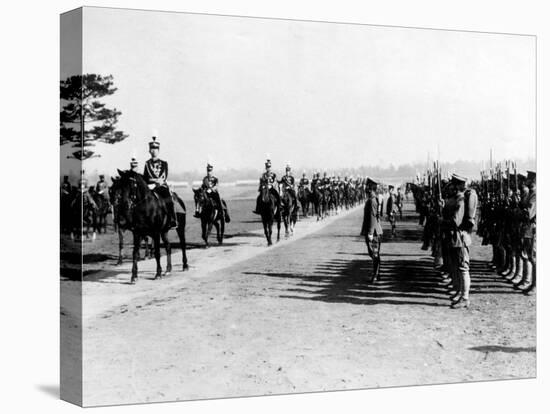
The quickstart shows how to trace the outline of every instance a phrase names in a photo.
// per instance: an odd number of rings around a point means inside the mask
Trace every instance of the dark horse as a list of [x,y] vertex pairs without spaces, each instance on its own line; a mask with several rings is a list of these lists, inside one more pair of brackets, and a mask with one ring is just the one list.
[[91,189],[90,193],[97,207],[97,212],[96,229],[98,233],[106,233],[107,229],[107,217],[111,210],[111,204],[108,198],[104,197],[103,195],[96,192],[95,189]]
[[70,205],[71,221],[71,238],[74,238],[74,234],[78,234],[78,239],[81,239],[83,235],[87,238],[89,237],[90,227],[92,230],[92,238],[94,241],[96,237],[97,217],[97,208],[81,191],[77,191]]
[[222,244],[225,230],[225,220],[224,211],[221,205],[219,205],[210,197],[208,195],[205,189],[201,188],[197,189],[193,189],[194,195],[194,199],[201,222],[202,236],[207,248],[209,245],[208,238],[213,226],[216,228],[217,240],[219,244]]
[[[114,230],[118,233],[118,237],[119,241],[118,246],[118,258],[117,265],[121,265],[123,261],[124,233],[130,229],[124,227],[119,224],[119,211],[121,207],[121,195],[119,183],[120,178],[112,178],[113,185],[109,189],[109,193],[110,203],[112,207],[113,221]],[[154,256],[152,247],[148,236],[143,236],[144,250],[144,259],[152,259]],[[142,259],[138,252],[138,260]]]
[[281,240],[280,239],[281,215],[280,207],[277,202],[276,196],[271,193],[271,186],[263,184],[261,188],[260,199],[260,213],[264,230],[264,233],[266,237],[268,246],[272,246],[272,228],[275,220],[277,223],[277,241]]
[[325,204],[323,186],[321,185],[317,185],[313,190],[313,197],[314,211],[317,216],[317,221],[318,221],[323,218],[324,218],[325,210],[324,212]]
[[285,227],[285,237],[288,237],[289,235],[293,235],[295,225],[297,221],[298,211],[298,206],[296,198],[287,187],[283,187],[282,204],[282,210],[281,214]]
[[[135,172],[118,170],[120,177],[117,190],[120,195],[120,208],[118,212],[118,222],[121,227],[130,229],[133,234],[133,262],[131,284],[135,283],[138,277],[138,268],[137,264],[141,239],[145,236],[151,236],[154,247],[154,253],[157,265],[155,279],[163,278],[160,262],[160,241],[163,241],[167,255],[166,275],[172,271],[171,256],[171,247],[168,237],[169,226],[170,222],[164,201],[149,189],[145,181],[141,175]],[[183,259],[183,270],[188,270],[185,236],[185,214],[177,213],[178,225],[176,229],[180,242]]]
[[309,188],[308,188],[304,186],[299,186],[298,191],[298,199],[301,205],[302,209],[302,213],[303,217],[308,217],[311,201],[312,203],[312,194]]

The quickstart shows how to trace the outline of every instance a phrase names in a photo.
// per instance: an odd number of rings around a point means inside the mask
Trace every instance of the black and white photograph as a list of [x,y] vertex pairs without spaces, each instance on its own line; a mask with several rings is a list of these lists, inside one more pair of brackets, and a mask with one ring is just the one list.
[[61,14],[60,132],[61,398],[85,406],[111,405],[528,378],[536,377],[536,221],[536,36],[522,35],[92,7],[84,7]]

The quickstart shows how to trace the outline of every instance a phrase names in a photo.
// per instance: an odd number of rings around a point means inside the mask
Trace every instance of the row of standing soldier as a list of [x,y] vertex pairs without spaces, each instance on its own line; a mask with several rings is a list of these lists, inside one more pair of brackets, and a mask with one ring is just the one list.
[[482,245],[491,245],[493,256],[490,265],[496,272],[512,283],[515,289],[529,294],[536,285],[536,173],[528,170],[526,175],[518,173],[515,163],[508,161],[503,164],[497,164],[495,168],[481,172],[481,178],[478,184],[481,202],[480,215],[480,224],[478,228],[478,234],[482,239]]
[[412,185],[413,194],[420,217],[420,224],[424,224],[423,240],[422,250],[428,250],[431,246],[434,259],[434,267],[442,272],[444,285],[448,287],[451,298],[451,308],[466,308],[470,305],[469,294],[470,279],[469,270],[469,261],[472,232],[477,229],[477,234],[482,237],[482,245],[492,244],[493,258],[489,265],[495,270],[514,284],[514,288],[522,291],[527,294],[535,287],[536,235],[536,174],[529,170],[526,176],[518,174],[514,163],[507,162],[505,170],[500,163],[494,170],[482,172],[480,181],[472,181],[467,189],[466,178],[454,174],[450,180],[442,180],[439,163],[434,163],[433,169],[427,171],[423,185]]

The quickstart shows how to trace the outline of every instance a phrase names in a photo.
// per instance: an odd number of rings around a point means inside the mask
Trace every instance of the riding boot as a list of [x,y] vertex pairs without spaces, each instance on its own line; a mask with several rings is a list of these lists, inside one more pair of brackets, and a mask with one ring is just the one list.
[[514,274],[514,277],[510,280],[514,285],[518,284],[522,281],[524,273],[524,264],[527,261],[520,257],[517,261],[517,265],[516,270]]
[[174,205],[172,201],[170,200],[171,201],[167,203],[167,208],[170,221],[170,228],[174,228],[177,227],[177,219],[176,217]]
[[512,274],[514,274],[516,267],[516,256],[515,254],[511,254],[510,257],[510,264],[508,268],[503,274],[503,276],[508,276]]
[[520,290],[525,290],[531,285],[532,281],[532,263],[528,260],[527,260],[524,265],[524,276],[521,282],[517,285],[515,287]]
[[256,206],[254,211],[253,209],[253,213],[255,214],[258,214],[259,216],[260,212],[260,196],[258,196],[256,200]]

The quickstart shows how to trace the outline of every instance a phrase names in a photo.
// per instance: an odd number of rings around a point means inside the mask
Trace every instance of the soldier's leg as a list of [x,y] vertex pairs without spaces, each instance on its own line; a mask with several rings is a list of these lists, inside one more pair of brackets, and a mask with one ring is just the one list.
[[459,280],[460,280],[460,294],[450,307],[454,308],[465,308],[469,307],[469,295],[471,279],[470,278],[470,268],[469,247],[459,247],[461,248],[456,248],[457,252]]
[[252,212],[255,214],[260,214],[260,205],[261,195],[260,193],[257,197],[256,202],[256,206],[254,211]]
[[159,187],[158,192],[160,196],[165,203],[170,225],[170,227],[177,227],[177,224],[174,203],[169,189],[165,187]]
[[518,286],[522,282],[525,277],[525,274],[527,270],[528,264],[527,265],[528,259],[528,247],[529,242],[527,238],[522,238],[521,244],[520,265],[517,270],[517,272],[514,277],[511,281],[514,285]]
[[520,283],[517,287],[518,289],[523,290],[527,289],[531,285],[532,281],[533,263],[533,238],[525,238],[524,245],[525,243],[525,255],[526,259],[524,262],[524,268],[523,277]]

